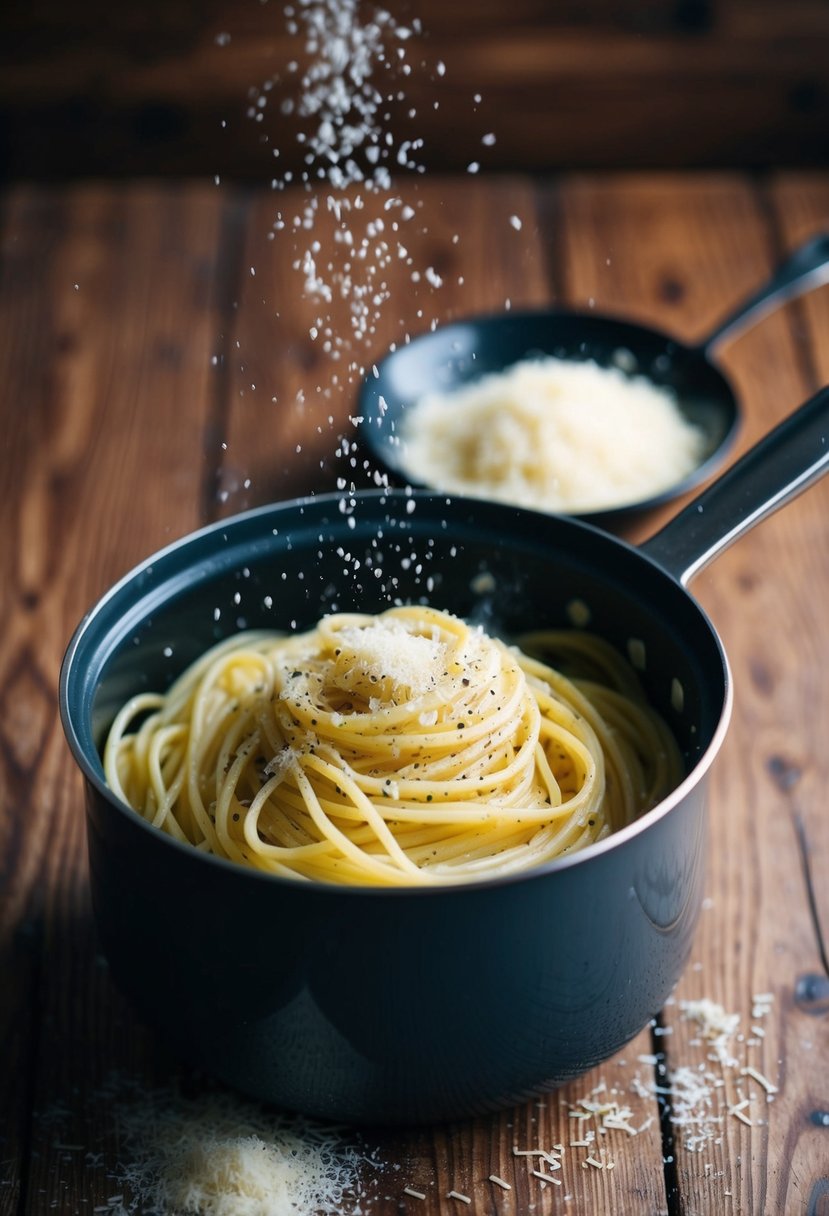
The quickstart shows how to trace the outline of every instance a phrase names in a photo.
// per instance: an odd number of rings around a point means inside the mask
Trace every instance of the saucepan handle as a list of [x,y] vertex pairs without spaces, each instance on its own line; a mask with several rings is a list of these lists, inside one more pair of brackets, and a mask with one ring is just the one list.
[[829,471],[829,387],[825,387],[771,431],[657,533],[642,545],[641,550],[685,585],[700,570],[749,529],[806,489]]
[[829,282],[829,233],[823,233],[813,237],[787,257],[764,285],[744,300],[698,345],[707,354],[724,339],[731,338],[749,328],[781,304],[821,285]]

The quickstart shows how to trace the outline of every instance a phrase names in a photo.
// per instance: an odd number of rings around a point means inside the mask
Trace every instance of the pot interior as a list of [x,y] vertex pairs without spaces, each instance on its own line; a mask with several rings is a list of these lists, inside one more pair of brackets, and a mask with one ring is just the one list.
[[666,572],[632,548],[585,523],[468,500],[451,500],[423,493],[371,492],[347,498],[330,496],[262,508],[210,527],[170,547],[131,573],[102,600],[78,630],[63,667],[62,708],[71,745],[84,770],[100,787],[103,778],[98,749],[115,712],[133,693],[165,689],[183,669],[213,643],[244,628],[300,630],[313,626],[323,614],[341,611],[378,612],[400,602],[428,603],[482,625],[490,632],[512,641],[527,631],[576,625],[601,634],[633,661],[650,699],[671,725],[691,770],[712,740],[725,706],[727,670],[716,634],[696,602]]

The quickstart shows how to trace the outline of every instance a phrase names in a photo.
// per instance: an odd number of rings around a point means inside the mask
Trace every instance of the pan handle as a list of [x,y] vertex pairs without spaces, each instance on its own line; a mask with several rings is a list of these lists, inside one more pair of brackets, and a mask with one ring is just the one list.
[[641,546],[641,551],[685,585],[706,565],[752,527],[802,492],[829,471],[829,387],[825,387],[799,409],[787,417],[700,494],[664,527]]
[[829,282],[829,232],[813,237],[787,257],[764,286],[745,299],[698,345],[706,354],[722,342],[749,328],[781,304],[821,285]]

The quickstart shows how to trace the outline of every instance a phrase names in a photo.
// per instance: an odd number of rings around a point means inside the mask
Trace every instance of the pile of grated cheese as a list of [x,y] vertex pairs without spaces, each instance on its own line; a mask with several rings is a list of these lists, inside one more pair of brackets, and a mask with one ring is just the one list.
[[381,685],[388,685],[386,699],[390,700],[397,694],[414,698],[434,688],[437,684],[443,670],[447,648],[439,639],[414,633],[396,620],[380,620],[366,626],[346,627],[338,632],[338,643],[342,648],[339,665],[345,666],[353,677],[354,669]]
[[575,513],[610,509],[653,497],[685,478],[699,463],[705,450],[703,433],[684,418],[673,394],[642,375],[631,376],[620,368],[550,357],[519,362],[503,373],[493,373],[453,392],[426,394],[407,411],[401,436],[400,456],[405,473],[413,480],[443,491],[497,499],[524,507]]
[[304,1216],[310,1212],[322,1216],[344,1216],[347,1201],[357,1194],[359,1156],[338,1133],[302,1119],[269,1112],[230,1094],[218,1093],[197,1099],[185,1099],[167,1090],[141,1095],[119,1107],[119,1128],[127,1148],[128,1162],[120,1166],[117,1180],[126,1193],[110,1211],[116,1216],[138,1213],[157,1213],[166,1216]]

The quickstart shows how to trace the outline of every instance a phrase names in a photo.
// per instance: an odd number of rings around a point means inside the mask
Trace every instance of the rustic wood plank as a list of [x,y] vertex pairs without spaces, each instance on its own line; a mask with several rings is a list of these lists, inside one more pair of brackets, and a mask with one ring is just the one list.
[[[824,164],[826,156],[827,100],[821,85],[829,40],[826,7],[815,0],[785,6],[718,0],[693,5],[596,1],[550,5],[537,1],[445,4],[391,5],[403,20],[420,17],[425,33],[408,44],[414,71],[405,81],[406,105],[395,106],[395,130],[408,132],[407,108],[418,111],[418,136],[425,137],[429,167],[462,172],[486,132],[497,132],[498,142],[485,152],[485,166],[501,170],[540,171],[565,168]],[[236,174],[261,183],[270,175],[260,142],[264,127],[245,119],[248,91],[278,73],[274,114],[286,93],[286,64],[302,57],[302,45],[288,33],[281,5],[216,3],[203,7],[155,1],[132,13],[91,2],[70,8],[44,0],[35,6],[6,5],[0,18],[0,105],[7,174],[32,175],[169,173]],[[285,167],[302,168],[302,150],[291,140],[282,146]],[[436,78],[435,64],[446,63],[446,78]]]
[[58,193],[26,189],[11,192],[3,224],[3,277],[0,286],[0,351],[10,406],[4,418],[8,441],[0,449],[4,543],[0,584],[4,623],[0,654],[3,909],[1,1027],[15,1066],[2,1071],[13,1126],[4,1148],[3,1210],[36,1212],[104,1202],[111,1190],[105,1175],[94,1176],[83,1155],[112,1145],[112,1113],[90,1097],[118,1066],[142,1077],[159,1067],[157,1049],[109,982],[96,952],[88,904],[81,784],[67,753],[57,718],[55,695],[59,663],[72,629],[86,607],[136,560],[200,522],[202,471],[198,441],[210,412],[210,359],[218,331],[216,261],[222,206],[212,190],[142,187],[120,190],[87,185]]
[[[829,1089],[827,1063],[816,1051],[815,1021],[796,1004],[798,977],[823,970],[810,918],[793,807],[812,834],[826,836],[819,791],[827,778],[825,748],[826,699],[820,675],[829,657],[820,597],[802,594],[825,568],[827,487],[823,484],[743,540],[697,579],[693,589],[721,632],[734,669],[737,702],[729,738],[712,776],[709,887],[712,906],[701,922],[693,960],[677,991],[678,1001],[708,997],[740,1016],[740,1034],[730,1045],[741,1066],[748,1062],[781,1088],[768,1107],[758,1084],[706,1060],[707,1047],[694,1045],[695,1028],[675,1007],[666,1009],[668,1066],[701,1065],[723,1075],[729,1104],[750,1096],[751,1129],[729,1113],[700,1153],[687,1151],[678,1128],[674,1149],[679,1210],[805,1211],[825,1170],[825,1134],[809,1121],[809,1111]],[[706,329],[721,310],[758,283],[784,251],[761,197],[731,181],[658,179],[616,182],[602,189],[589,182],[565,190],[565,219],[579,227],[591,218],[598,236],[579,247],[592,255],[592,270],[569,280],[575,298],[593,294],[599,307],[635,306],[638,314],[690,338]],[[804,371],[803,345],[810,351],[814,340],[796,321],[822,304],[815,298],[770,318],[720,354],[746,406],[740,449],[764,432],[817,386]],[[757,1017],[751,994],[773,993],[771,1012]],[[714,1112],[723,1114],[722,1096],[713,1094]],[[799,234],[815,227],[813,212]],[[608,270],[601,256],[606,249],[613,259]],[[762,1022],[760,1036],[749,1029]]]
[[[804,871],[809,886],[819,955],[810,968],[790,971],[789,984],[796,1008],[785,1029],[783,1060],[796,1053],[802,1056],[805,1085],[793,1077],[790,1100],[794,1133],[785,1140],[779,1135],[770,1142],[770,1157],[786,1154],[800,1177],[807,1210],[818,1210],[829,1187],[829,1122],[819,1113],[829,1110],[829,1073],[820,1033],[829,1006],[829,826],[825,811],[825,783],[829,766],[824,745],[829,717],[829,698],[822,675],[829,657],[824,593],[814,586],[814,571],[829,571],[829,531],[826,524],[829,497],[821,491],[799,502],[790,529],[775,528],[775,560],[779,560],[787,594],[777,610],[779,620],[785,621],[785,648],[775,674],[786,672],[787,652],[796,651],[802,674],[789,693],[791,705],[797,703],[802,720],[791,724],[784,711],[770,740],[768,772],[776,786],[783,816],[792,823],[801,848]],[[829,232],[829,184],[816,177],[779,178],[769,187],[774,219],[782,242],[789,247],[817,231]],[[811,389],[829,383],[829,354],[825,340],[829,318],[829,288],[824,287],[792,307],[791,329],[804,379]],[[785,1170],[771,1176],[770,1204],[786,1205],[792,1189]],[[788,686],[787,675],[780,682]]]

